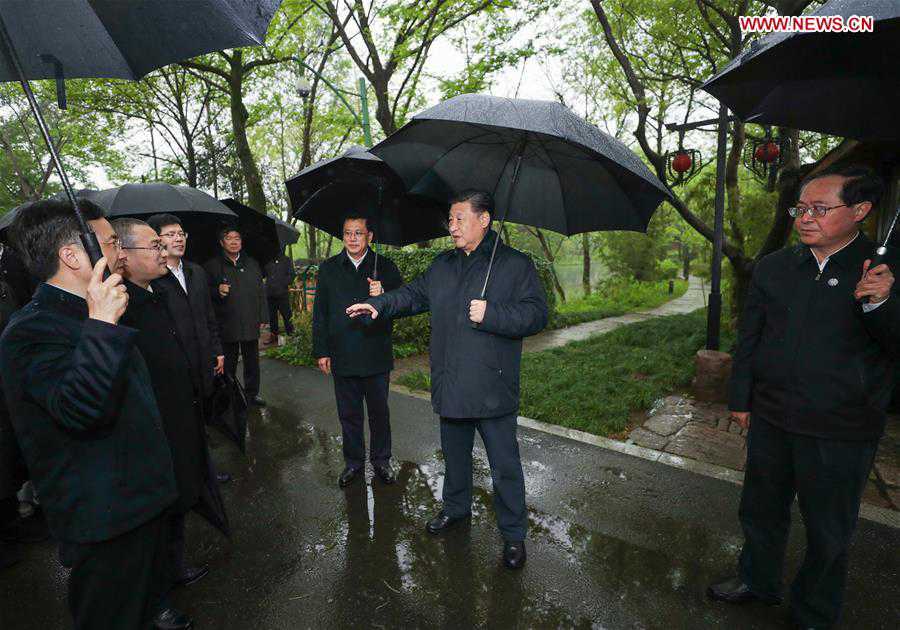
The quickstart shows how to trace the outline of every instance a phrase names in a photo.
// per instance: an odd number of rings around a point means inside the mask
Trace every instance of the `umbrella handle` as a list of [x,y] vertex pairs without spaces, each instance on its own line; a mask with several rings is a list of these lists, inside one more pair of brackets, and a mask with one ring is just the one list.
[[[522,153],[521,149],[516,157],[516,162],[512,178],[510,183],[509,192],[507,199],[507,208],[504,208],[504,214],[500,222],[496,238],[492,250],[481,294],[481,299],[485,299],[487,285],[491,275],[496,252],[500,239],[500,235],[506,219],[506,215],[508,211],[508,205],[510,204],[515,186],[517,182],[522,160]],[[524,141],[521,146],[524,150]]]
[[[0,38],[15,71],[45,143],[51,156],[52,161],[62,183],[67,196],[74,209],[81,232],[81,240],[92,264],[96,264],[103,256],[96,235],[85,220],[79,208],[75,194],[51,137],[42,113],[24,73],[18,56],[13,45],[1,13],[0,15]],[[57,73],[57,82],[61,81],[61,75]],[[104,270],[104,277],[108,277],[108,270]]]

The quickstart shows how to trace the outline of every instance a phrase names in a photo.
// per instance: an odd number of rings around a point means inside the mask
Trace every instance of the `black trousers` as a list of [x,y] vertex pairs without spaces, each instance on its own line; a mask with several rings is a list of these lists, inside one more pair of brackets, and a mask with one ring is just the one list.
[[450,516],[462,516],[471,513],[473,480],[472,475],[472,454],[475,430],[480,434],[486,449],[492,476],[495,512],[501,534],[506,541],[523,541],[527,533],[527,514],[524,481],[517,440],[517,414],[493,418],[453,419],[441,417],[441,443],[445,464],[445,476],[442,495],[444,512]]
[[278,314],[283,318],[285,331],[289,335],[293,334],[294,328],[291,320],[292,316],[290,298],[288,294],[283,296],[267,296],[269,312],[270,331],[275,335],[279,334]]
[[60,543],[60,558],[63,565],[71,569],[68,585],[68,603],[76,630],[131,629],[141,628],[155,616],[169,586],[166,548],[167,526],[167,515],[163,514],[129,532],[111,540],[90,544]]
[[239,354],[243,360],[243,386],[249,399],[259,394],[260,384],[259,351],[258,346],[258,338],[250,341],[226,342],[222,343],[225,359],[225,372],[235,378]]
[[183,577],[185,570],[185,544],[186,513],[177,512],[173,512],[169,515],[167,524],[168,530],[168,538],[167,542],[168,562],[170,584],[173,584]]
[[390,417],[388,402],[389,382],[389,371],[384,373],[363,377],[344,377],[333,374],[334,387],[338,414],[342,429],[344,458],[347,467],[358,468],[363,467],[366,457],[363,401],[367,410],[370,435],[370,461],[374,464],[387,464],[391,457],[391,440]]
[[848,560],[848,550],[857,522],[862,493],[873,463],[878,441],[855,442],[817,438],[787,432],[760,418],[753,417],[749,431],[747,463],[739,514],[745,537],[739,565],[741,578],[758,595],[776,599],[781,593],[784,555],[790,527],[791,507],[796,494],[805,526],[807,545],[804,560],[791,588],[791,609],[794,620],[804,627],[829,627],[837,621],[841,610]]

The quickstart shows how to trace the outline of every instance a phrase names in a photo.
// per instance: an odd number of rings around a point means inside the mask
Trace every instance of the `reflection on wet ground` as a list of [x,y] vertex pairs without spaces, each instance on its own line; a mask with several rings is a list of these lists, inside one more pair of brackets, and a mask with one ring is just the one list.
[[[340,491],[335,480],[343,466],[340,435],[331,396],[314,373],[275,371],[269,363],[269,407],[251,415],[246,458],[214,433],[214,456],[221,470],[232,472],[235,481],[223,487],[235,534],[227,541],[195,517],[189,519],[188,545],[192,562],[209,564],[212,572],[206,579],[176,594],[176,603],[196,619],[198,628],[572,628],[783,628],[786,612],[780,608],[730,608],[709,604],[702,593],[707,583],[732,569],[741,543],[735,515],[737,488],[544,434],[522,431],[521,444],[529,506],[529,561],[523,571],[514,573],[502,568],[486,456],[479,444],[473,457],[475,490],[472,521],[440,538],[425,534],[424,521],[438,510],[444,470],[435,424],[422,401],[392,396],[397,483],[387,487],[371,477]],[[0,576],[0,629],[66,628],[62,573],[50,544],[29,548],[27,561]],[[886,628],[896,612],[897,560],[887,550],[896,549],[897,532],[862,524],[857,561],[867,569],[852,574],[847,606],[855,622],[845,627]],[[794,540],[789,564],[796,567],[798,546]],[[303,385],[303,399],[290,394]]]

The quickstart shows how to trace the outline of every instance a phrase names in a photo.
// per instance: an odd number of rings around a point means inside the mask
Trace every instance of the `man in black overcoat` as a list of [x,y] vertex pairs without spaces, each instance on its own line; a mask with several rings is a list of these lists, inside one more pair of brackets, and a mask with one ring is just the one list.
[[225,358],[224,364],[226,373],[235,378],[239,355],[243,361],[244,387],[249,401],[258,406],[264,406],[265,402],[260,396],[259,347],[260,325],[269,320],[262,271],[257,261],[242,251],[242,235],[236,228],[226,228],[220,231],[219,240],[222,249],[220,254],[203,265],[207,273]]
[[800,243],[764,257],[756,264],[741,320],[730,388],[731,417],[749,430],[747,462],[739,514],[745,538],[737,576],[708,588],[710,597],[735,604],[758,600],[774,604],[781,599],[784,554],[790,527],[790,511],[796,494],[806,531],[807,553],[791,588],[790,608],[794,621],[802,628],[830,628],[837,622],[841,608],[851,539],[857,522],[861,498],[884,426],[893,382],[893,364],[900,352],[900,302],[892,289],[894,277],[887,263],[870,268],[874,245],[858,228],[882,195],[883,183],[869,168],[843,167],[817,174],[803,184],[798,204],[790,210]]
[[313,317],[313,351],[320,369],[333,377],[338,414],[342,429],[345,466],[339,478],[340,488],[349,485],[365,467],[365,401],[370,431],[370,459],[375,473],[385,484],[394,483],[394,474],[391,468],[391,436],[388,400],[390,372],[393,368],[392,323],[388,317],[371,323],[347,318],[346,308],[352,304],[401,286],[402,278],[395,264],[370,249],[373,233],[363,215],[349,214],[343,222],[344,250],[321,264],[318,275]]
[[[88,202],[79,203],[98,239],[105,257],[93,267],[79,239],[79,227],[69,202],[47,200],[38,202],[16,217],[11,228],[13,239],[31,272],[42,280],[31,302],[13,315],[0,342],[0,374],[15,433],[54,538],[59,541],[61,562],[71,569],[67,599],[76,629],[140,628],[158,613],[160,597],[166,586],[166,512],[177,497],[172,461],[147,367],[136,345],[137,330],[118,324],[129,300],[118,273],[103,281],[104,268],[117,268],[118,246],[116,235],[98,207]],[[173,610],[171,618],[186,622],[162,627],[187,627],[189,620]]]
[[269,309],[269,319],[271,336],[270,343],[278,345],[279,325],[279,313],[284,322],[284,327],[286,335],[292,335],[294,331],[292,316],[290,296],[290,288],[296,276],[296,272],[293,260],[282,252],[278,252],[274,258],[265,265],[264,270],[267,302]]
[[477,428],[485,445],[491,469],[496,514],[504,543],[503,558],[507,568],[516,569],[524,566],[527,523],[524,482],[516,436],[522,339],[543,330],[549,320],[546,296],[532,261],[525,254],[499,243],[485,297],[480,297],[490,257],[498,235],[490,227],[494,201],[488,193],[465,190],[450,203],[449,230],[456,249],[438,255],[426,272],[405,286],[346,309],[350,316],[397,317],[431,311],[431,398],[434,411],[440,416],[441,442],[445,463],[442,511],[425,526],[430,533],[439,534],[470,516],[472,497],[472,453],[474,434]]
[[124,271],[129,298],[129,306],[123,317],[123,322],[138,330],[137,344],[147,363],[172,455],[179,496],[171,511],[169,538],[170,564],[173,585],[191,584],[207,574],[208,567],[193,568],[185,566],[185,519],[187,511],[196,510],[227,534],[227,520],[210,461],[202,412],[202,384],[193,374],[188,349],[178,333],[178,327],[169,309],[165,286],[151,286],[151,282],[167,274],[165,249],[161,238],[151,226],[137,219],[123,218],[112,222],[125,255]]

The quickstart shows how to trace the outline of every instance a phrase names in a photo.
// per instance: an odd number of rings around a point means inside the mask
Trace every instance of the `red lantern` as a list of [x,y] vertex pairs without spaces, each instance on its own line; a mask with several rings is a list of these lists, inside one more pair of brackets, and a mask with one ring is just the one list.
[[758,145],[755,151],[754,156],[756,160],[769,164],[776,162],[780,154],[780,147],[773,140],[765,143]]
[[691,156],[686,152],[680,151],[675,154],[672,160],[672,169],[679,173],[684,173],[690,170],[692,166]]

